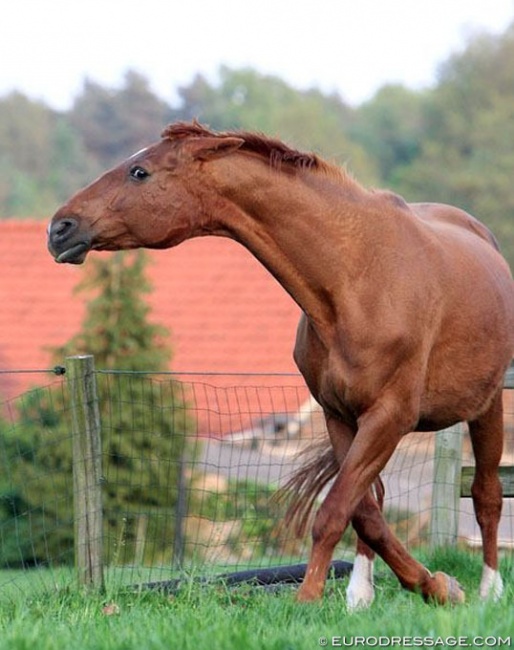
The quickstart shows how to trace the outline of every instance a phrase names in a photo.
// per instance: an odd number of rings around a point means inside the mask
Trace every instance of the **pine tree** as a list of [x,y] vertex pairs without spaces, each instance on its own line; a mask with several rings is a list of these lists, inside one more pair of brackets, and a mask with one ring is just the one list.
[[86,277],[78,286],[77,290],[96,294],[89,301],[81,331],[66,344],[56,351],[59,358],[75,354],[91,354],[95,356],[95,363],[98,368],[132,371],[161,371],[168,370],[171,352],[165,341],[169,334],[166,328],[150,322],[149,317],[150,308],[141,295],[150,293],[150,286],[144,275],[147,258],[143,250],[136,253],[117,252],[106,258],[94,259]]
[[[135,560],[170,563],[172,555],[179,466],[186,447],[186,436],[191,424],[181,384],[167,375],[156,377],[147,373],[168,370],[171,351],[165,344],[166,329],[149,321],[149,308],[141,295],[151,290],[144,274],[146,259],[143,252],[116,254],[88,265],[88,277],[79,285],[78,290],[92,292],[81,331],[64,346],[55,351],[55,361],[62,364],[63,357],[79,354],[93,354],[95,358],[102,436],[104,487],[103,491],[106,561],[127,563]],[[24,511],[29,513],[31,542],[27,558],[22,551],[23,563],[33,564],[50,555],[54,561],[68,561],[72,557],[71,466],[71,440],[66,396],[52,390],[31,392],[23,403],[16,429],[16,457],[11,460],[11,486],[3,507],[18,517]],[[12,437],[6,452],[13,452]]]

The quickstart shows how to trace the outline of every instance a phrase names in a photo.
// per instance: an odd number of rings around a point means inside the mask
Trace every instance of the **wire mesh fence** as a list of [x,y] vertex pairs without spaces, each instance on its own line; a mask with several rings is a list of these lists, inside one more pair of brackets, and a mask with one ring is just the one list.
[[[299,375],[204,375],[135,373],[96,371],[101,428],[101,487],[103,508],[102,543],[107,579],[120,585],[165,580],[184,570],[209,573],[306,561],[310,539],[298,539],[283,525],[284,507],[271,497],[298,465],[298,453],[314,439],[325,434],[324,420],[318,406],[311,400]],[[75,520],[72,471],[72,411],[66,377],[57,377],[18,397],[3,403],[0,408],[0,593],[21,589],[73,583]],[[430,542],[433,485],[434,477],[434,434],[413,434],[404,438],[384,471],[386,518],[402,541],[411,548]],[[467,498],[462,500],[458,538],[476,540],[478,534]],[[507,499],[499,535],[506,547],[514,537],[512,511]],[[512,464],[512,396],[506,390],[507,440],[504,462]],[[354,532],[347,531],[337,550],[337,558],[353,559]],[[462,453],[471,455],[465,439]]]

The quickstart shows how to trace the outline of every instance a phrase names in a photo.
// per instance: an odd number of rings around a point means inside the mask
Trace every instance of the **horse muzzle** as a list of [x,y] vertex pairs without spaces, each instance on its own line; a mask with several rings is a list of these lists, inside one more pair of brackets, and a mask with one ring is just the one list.
[[91,236],[81,230],[79,221],[74,216],[55,218],[51,222],[48,228],[48,249],[57,263],[63,263],[80,264],[84,262],[87,254],[91,247]]

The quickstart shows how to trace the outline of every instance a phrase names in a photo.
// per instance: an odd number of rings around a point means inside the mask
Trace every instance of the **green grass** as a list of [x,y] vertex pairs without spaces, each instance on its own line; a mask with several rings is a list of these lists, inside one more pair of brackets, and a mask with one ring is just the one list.
[[[276,593],[248,587],[202,586],[191,579],[173,596],[145,592],[136,594],[110,587],[104,596],[80,592],[69,586],[31,595],[28,582],[18,592],[0,600],[0,650],[54,650],[62,648],[82,650],[128,650],[134,648],[148,650],[190,649],[251,650],[313,650],[320,647],[320,636],[328,639],[328,647],[333,647],[332,638],[341,645],[359,637],[367,637],[376,648],[380,637],[384,645],[394,637],[428,637],[436,647],[452,647],[450,643],[439,643],[439,639],[464,636],[471,643],[474,636],[510,638],[514,645],[514,624],[512,620],[512,603],[514,580],[514,567],[511,559],[504,559],[502,567],[507,591],[499,603],[481,603],[476,594],[480,573],[480,557],[467,552],[445,551],[424,558],[431,569],[441,569],[458,576],[467,593],[467,604],[455,607],[440,607],[425,604],[419,596],[400,590],[396,581],[383,565],[378,568],[376,601],[369,611],[348,614],[344,603],[345,581],[329,581],[323,602],[299,606],[294,600],[295,589],[285,588]],[[103,609],[114,602],[118,613],[108,616]]]

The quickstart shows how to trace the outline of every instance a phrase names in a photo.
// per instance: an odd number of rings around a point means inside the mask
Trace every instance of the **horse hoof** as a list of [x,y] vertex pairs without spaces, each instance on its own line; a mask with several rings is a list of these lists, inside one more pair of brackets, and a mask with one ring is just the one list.
[[321,599],[322,595],[322,592],[318,592],[318,590],[313,590],[308,588],[306,589],[303,584],[298,591],[296,595],[296,602],[303,603],[314,602]]
[[480,587],[479,591],[480,599],[485,600],[490,599],[496,602],[501,598],[504,588],[502,578],[499,572],[490,568],[486,565],[484,565]]
[[350,584],[346,592],[346,602],[348,611],[357,611],[366,609],[370,607],[374,599],[374,590],[372,585],[352,585]]
[[435,584],[435,589],[428,595],[429,599],[433,599],[440,604],[460,604],[465,602],[465,595],[460,585],[456,579],[442,572],[436,572],[432,577],[432,579]]

